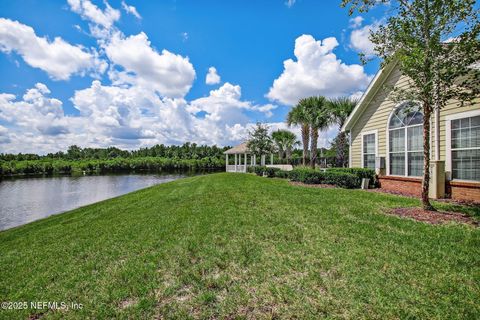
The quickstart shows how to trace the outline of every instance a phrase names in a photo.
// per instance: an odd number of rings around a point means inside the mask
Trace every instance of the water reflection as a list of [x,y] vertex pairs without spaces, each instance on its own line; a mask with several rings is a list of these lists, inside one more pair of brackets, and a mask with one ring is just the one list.
[[0,231],[17,226],[55,214],[121,195],[157,184],[175,180],[186,176],[186,174],[177,174],[147,175],[134,174],[130,175],[117,175],[95,176],[34,178],[5,180],[0,182]]

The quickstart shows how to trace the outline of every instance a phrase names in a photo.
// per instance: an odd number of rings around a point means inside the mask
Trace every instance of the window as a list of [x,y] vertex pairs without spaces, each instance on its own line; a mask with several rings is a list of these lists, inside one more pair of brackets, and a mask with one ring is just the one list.
[[452,120],[450,124],[451,132],[451,174],[453,179],[469,180],[480,181],[480,115],[476,116]]
[[389,137],[388,141],[389,147],[389,174],[393,175],[410,176],[421,176],[423,173],[423,115],[420,110],[419,106],[411,102],[405,102],[395,109],[390,119],[389,126]]
[[363,145],[362,151],[363,155],[363,167],[366,168],[375,169],[376,147],[376,133],[367,133],[362,135]]

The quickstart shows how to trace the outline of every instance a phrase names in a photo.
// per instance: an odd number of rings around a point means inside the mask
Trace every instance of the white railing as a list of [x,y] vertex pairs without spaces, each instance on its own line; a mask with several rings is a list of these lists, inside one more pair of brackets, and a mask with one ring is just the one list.
[[245,172],[245,165],[226,165],[226,172]]

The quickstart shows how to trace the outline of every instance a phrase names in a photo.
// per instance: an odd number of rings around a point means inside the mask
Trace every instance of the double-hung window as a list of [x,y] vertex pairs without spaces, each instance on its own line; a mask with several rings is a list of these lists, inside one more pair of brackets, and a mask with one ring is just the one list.
[[423,175],[423,115],[418,105],[411,102],[405,102],[398,106],[394,111],[390,119],[388,131],[389,171],[389,175],[410,176],[416,177]]
[[376,147],[376,133],[366,133],[362,135],[363,144],[362,142],[362,153],[363,167],[366,168],[375,169]]
[[451,173],[452,179],[480,181],[480,115],[450,120],[450,132],[451,142],[450,149]]

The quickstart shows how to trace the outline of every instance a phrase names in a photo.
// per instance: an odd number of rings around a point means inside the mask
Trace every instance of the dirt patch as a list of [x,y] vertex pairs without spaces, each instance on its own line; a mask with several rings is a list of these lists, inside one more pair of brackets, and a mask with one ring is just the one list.
[[123,300],[119,303],[119,308],[121,309],[125,309],[135,305],[138,303],[138,299],[134,298],[131,298]]
[[479,227],[478,226],[478,222],[473,219],[473,218],[463,214],[454,212],[448,212],[434,211],[424,210],[420,208],[413,207],[411,208],[396,208],[389,211],[388,210],[388,214],[399,216],[405,218],[410,218],[419,221],[431,224],[442,224],[450,222],[454,222],[467,224]]
[[294,186],[298,186],[314,188],[336,188],[336,186],[335,185],[323,184],[307,184],[300,182],[296,182],[290,181],[289,184]]

